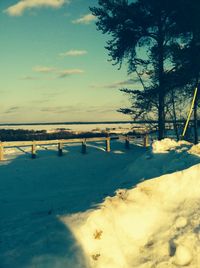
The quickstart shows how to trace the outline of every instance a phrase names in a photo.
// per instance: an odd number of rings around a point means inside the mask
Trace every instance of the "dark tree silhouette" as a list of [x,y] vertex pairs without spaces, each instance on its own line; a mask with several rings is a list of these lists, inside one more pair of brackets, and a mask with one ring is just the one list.
[[[181,42],[182,34],[180,30],[177,26],[177,21],[176,19],[179,8],[180,1],[164,0],[114,0],[98,0],[99,6],[90,8],[92,12],[97,18],[97,29],[111,36],[107,44],[106,48],[111,59],[120,67],[125,60],[128,64],[128,69],[129,73],[136,72],[144,87],[144,93],[139,90],[134,90],[133,95],[137,96],[137,104],[141,104],[148,109],[152,107],[152,101],[156,101],[158,109],[158,139],[164,138],[165,132],[165,98],[169,88],[167,79],[166,78],[169,73],[173,71],[173,66],[171,60],[170,47],[178,42]],[[131,111],[126,109],[120,111],[127,113]]]
[[[180,6],[180,10],[177,15],[177,19],[179,26],[181,30],[187,37],[187,42],[185,43],[175,45],[172,50],[172,55],[173,61],[175,68],[174,75],[177,77],[174,79],[179,87],[181,86],[186,93],[187,93],[187,97],[192,96],[195,88],[199,88],[200,76],[200,25],[199,21],[200,7],[200,0],[194,0],[190,1],[186,0]],[[199,101],[200,89],[198,89],[198,93],[194,105],[194,143],[197,144],[198,142],[198,129],[197,110]]]

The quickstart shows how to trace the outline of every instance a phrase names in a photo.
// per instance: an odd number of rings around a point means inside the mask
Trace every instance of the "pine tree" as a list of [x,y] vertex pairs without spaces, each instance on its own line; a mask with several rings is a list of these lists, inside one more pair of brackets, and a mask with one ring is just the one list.
[[[181,32],[177,27],[176,18],[178,10],[179,1],[165,0],[143,0],[133,1],[127,0],[98,0],[99,6],[91,8],[92,13],[97,17],[97,27],[103,34],[107,34],[111,37],[106,46],[109,55],[115,64],[121,66],[124,62],[128,62],[128,73],[137,72],[144,83],[143,93],[138,89],[131,92],[137,97],[137,104],[145,105],[150,109],[155,102],[158,109],[158,138],[163,140],[165,133],[165,114],[166,96],[169,88],[167,79],[166,78],[173,67],[171,63],[170,47],[174,44],[181,41]],[[124,112],[130,112],[130,110],[121,110]]]

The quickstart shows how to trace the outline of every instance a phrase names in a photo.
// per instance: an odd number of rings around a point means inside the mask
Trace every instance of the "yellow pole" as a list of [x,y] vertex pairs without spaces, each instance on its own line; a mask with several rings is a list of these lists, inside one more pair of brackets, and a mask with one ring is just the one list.
[[192,113],[194,107],[195,99],[196,101],[197,92],[198,88],[196,87],[195,89],[193,98],[190,110],[188,116],[184,129],[182,135],[182,137],[184,137],[189,123]]

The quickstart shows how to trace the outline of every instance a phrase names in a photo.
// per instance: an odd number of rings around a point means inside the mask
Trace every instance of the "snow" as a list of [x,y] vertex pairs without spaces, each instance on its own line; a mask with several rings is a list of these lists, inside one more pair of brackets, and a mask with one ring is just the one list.
[[176,228],[184,228],[187,224],[188,223],[186,218],[184,217],[181,217],[177,218],[177,219],[175,223]]
[[80,144],[69,145],[64,148],[64,157],[58,157],[55,147],[39,148],[38,157],[34,160],[30,159],[29,148],[7,149],[6,161],[0,163],[0,209],[1,213],[0,224],[0,268],[55,268],[146,268],[183,267],[196,268],[200,267],[200,158],[193,150],[192,144],[181,142],[177,143],[170,140],[165,140],[160,142],[154,142],[151,148],[144,148],[138,145],[131,144],[131,150],[125,150],[124,142],[112,141],[110,154],[104,151],[105,143],[91,143],[86,154],[82,156]]
[[171,150],[177,149],[183,147],[182,149],[185,150],[183,149],[187,150],[189,145],[190,146],[192,145],[189,142],[185,141],[180,141],[176,142],[175,140],[168,138],[167,138],[160,141],[156,141],[152,144],[152,148],[154,153],[166,153]]
[[196,144],[198,145],[194,145],[190,148],[189,153],[199,156],[200,154],[200,144]]
[[191,263],[192,259],[192,257],[190,249],[182,245],[178,245],[177,249],[176,250],[174,261],[174,265],[175,264],[179,266],[187,266]]
[[[122,196],[118,194],[113,197],[107,197],[104,202],[100,204],[99,208],[86,213],[64,217],[61,219],[65,224],[70,227],[74,235],[81,245],[85,254],[88,258],[89,267],[104,268],[102,267],[119,268],[124,267],[128,268],[139,267],[173,267],[191,265],[190,267],[199,267],[200,263],[200,242],[199,238],[200,230],[199,228],[200,224],[199,216],[200,210],[200,183],[199,179],[200,169],[200,164],[178,173],[167,175],[138,184],[136,188],[123,192]],[[97,231],[102,233],[99,239],[95,239],[94,235]],[[96,260],[93,256],[99,256]]]

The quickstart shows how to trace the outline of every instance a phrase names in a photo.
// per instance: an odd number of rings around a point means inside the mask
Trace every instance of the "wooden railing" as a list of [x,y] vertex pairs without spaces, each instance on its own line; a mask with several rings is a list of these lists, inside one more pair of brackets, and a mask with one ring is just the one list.
[[[74,143],[81,143],[82,147],[81,146],[81,151],[84,155],[85,154],[87,149],[87,142],[97,142],[104,141],[105,143],[105,150],[106,152],[110,152],[111,148],[110,141],[113,139],[117,139],[124,140],[125,142],[125,148],[128,149],[130,148],[130,141],[131,141],[133,137],[131,136],[123,136],[121,137],[103,137],[83,138],[65,139],[51,140],[47,140],[39,141],[41,140],[35,141],[18,141],[0,142],[0,161],[5,160],[4,155],[4,149],[6,148],[21,147],[31,147],[31,156],[34,160],[35,159],[37,154],[37,146],[48,145],[57,145],[58,151],[58,156],[62,156],[63,154],[63,148],[65,144]],[[149,135],[145,134],[143,139],[144,143],[143,142],[144,147],[148,147],[148,136]]]

